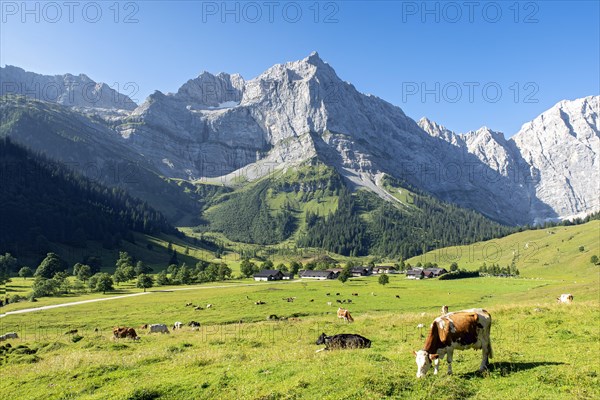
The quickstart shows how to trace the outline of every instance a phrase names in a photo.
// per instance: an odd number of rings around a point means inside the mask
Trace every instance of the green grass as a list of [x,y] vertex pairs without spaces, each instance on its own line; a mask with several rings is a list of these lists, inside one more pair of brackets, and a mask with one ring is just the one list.
[[[523,278],[474,278],[451,281],[428,280],[414,281],[393,274],[387,286],[378,285],[376,277],[354,278],[344,284],[337,281],[313,282],[255,283],[248,280],[189,287],[157,287],[145,295],[0,317],[0,333],[16,331],[22,338],[10,341],[14,350],[0,353],[0,375],[11,379],[0,379],[0,397],[27,399],[134,399],[225,398],[248,399],[321,398],[330,399],[429,398],[452,399],[591,399],[600,397],[599,366],[595,359],[600,339],[599,268],[588,263],[590,256],[598,252],[598,220],[584,225],[523,232],[493,242],[502,250],[498,262],[503,265],[512,261],[512,249],[537,246],[535,254],[521,252],[517,263]],[[445,303],[453,310],[483,306],[493,315],[492,338],[494,357],[488,373],[476,373],[482,353],[470,350],[454,352],[454,376],[447,376],[445,359],[440,366],[441,375],[418,380],[412,351],[424,346],[417,324],[429,325]],[[139,342],[111,339],[111,328],[116,325],[140,326],[145,323],[186,323],[193,320],[203,324],[197,332],[188,328],[165,335],[151,335],[143,331]],[[374,341],[370,349],[315,353],[315,341],[320,333],[358,333]],[[337,299],[352,299],[347,306],[357,322],[347,325],[336,318]],[[96,294],[64,299],[44,299],[37,303],[21,303],[3,308],[33,306],[100,297]],[[483,260],[476,254],[485,244],[474,244],[471,258],[458,259],[460,267],[477,268]],[[555,297],[569,291],[576,298],[572,305],[556,304]],[[27,291],[31,280],[14,279],[15,290]],[[449,251],[430,253],[410,263],[433,261],[433,255],[453,254]],[[213,308],[197,311],[184,306],[188,302]],[[69,329],[79,329],[80,339],[63,334]],[[288,319],[266,320],[272,314]],[[123,285],[122,292],[140,291]],[[288,297],[297,297],[293,303],[283,300]]]
[[[21,399],[99,398],[332,398],[464,398],[493,399],[502,393],[502,398],[585,399],[600,395],[597,375],[600,369],[588,356],[573,356],[596,346],[600,339],[597,327],[600,322],[598,301],[576,301],[570,306],[556,304],[548,289],[561,293],[562,284],[552,280],[478,278],[455,281],[410,281],[393,275],[390,284],[383,288],[374,277],[353,279],[344,285],[339,282],[299,282],[160,292],[124,299],[10,316],[0,319],[0,332],[17,331],[22,337],[11,344],[27,346],[21,352],[4,355],[0,373],[11,378],[0,380],[0,393]],[[481,376],[474,373],[479,365],[480,351],[455,352],[454,376],[430,376],[419,382],[414,376],[416,370],[411,351],[422,347],[423,341],[416,326],[428,323],[437,316],[440,304],[448,304],[452,310],[478,306],[485,306],[493,316],[492,338],[495,356],[490,372]],[[140,342],[110,340],[110,328],[115,325],[138,326],[143,323],[172,323],[177,320],[202,322],[201,330],[193,331],[188,328],[165,335],[151,335],[140,331]],[[321,332],[332,333],[350,332],[362,334],[374,341],[371,349],[315,353],[314,341]],[[348,307],[357,321],[350,326],[336,319],[336,299],[353,299]],[[75,343],[64,332],[75,327],[84,338]],[[214,304],[211,309],[196,311],[183,305],[189,301],[199,305]],[[269,314],[297,319],[266,321]],[[297,298],[292,304],[282,299],[293,296]],[[261,307],[254,304],[258,299],[267,303]],[[519,302],[514,302],[515,295],[522,296]]]
[[[442,266],[447,267],[454,261],[458,263],[461,268],[472,269],[477,269],[485,262],[489,265],[496,262],[502,266],[510,265],[514,256],[522,277],[542,277],[567,281],[587,280],[591,276],[598,275],[599,268],[591,264],[590,259],[592,255],[600,255],[600,221],[596,220],[585,224],[565,227],[561,226],[547,229],[533,230],[517,233],[501,238],[466,246],[455,246],[434,251],[406,260],[414,266],[418,262],[436,262]],[[584,251],[579,250],[580,245],[584,247]]]

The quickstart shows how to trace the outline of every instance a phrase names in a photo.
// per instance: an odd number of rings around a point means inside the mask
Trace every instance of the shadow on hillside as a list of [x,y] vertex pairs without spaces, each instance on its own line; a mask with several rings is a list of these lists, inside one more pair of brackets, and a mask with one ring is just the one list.
[[502,376],[507,376],[514,373],[528,370],[536,368],[541,366],[558,365],[564,365],[564,362],[560,362],[544,361],[537,362],[495,362],[490,364],[487,372],[482,373],[478,371],[469,372],[461,375],[461,377],[469,379],[483,376],[489,373],[498,373]]

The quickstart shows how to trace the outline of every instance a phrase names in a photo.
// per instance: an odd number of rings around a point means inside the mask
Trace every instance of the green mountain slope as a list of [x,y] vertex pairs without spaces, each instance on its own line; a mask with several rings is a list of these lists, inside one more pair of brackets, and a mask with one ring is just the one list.
[[222,233],[231,240],[246,243],[273,244],[289,241],[300,247],[321,248],[328,251],[347,256],[363,256],[369,254],[406,258],[446,244],[468,243],[506,235],[515,229],[497,224],[475,212],[444,203],[414,189],[409,190],[399,182],[390,178],[384,178],[384,187],[400,201],[392,204],[363,189],[352,193],[340,175],[333,169],[316,160],[312,160],[294,169],[277,173],[232,192],[213,199],[213,203],[204,213],[205,224],[195,229],[200,232],[214,231]]
[[12,95],[0,96],[0,138],[9,137],[16,143],[52,159],[63,163],[70,169],[95,181],[99,181],[106,186],[124,188],[131,195],[143,199],[160,211],[174,224],[190,223],[190,217],[195,215],[199,210],[195,197],[183,192],[183,188],[159,175],[142,155],[133,153],[128,144],[100,118],[90,114],[80,113],[63,106]]
[[571,281],[582,279],[598,278],[600,269],[590,261],[592,255],[600,256],[600,221],[596,219],[580,225],[564,226],[560,225],[545,229],[529,230],[512,234],[503,238],[480,242],[465,246],[455,246],[435,250],[407,260],[413,266],[420,261],[423,265],[426,262],[438,263],[441,267],[447,267],[453,262],[457,262],[460,268],[476,270],[484,263],[488,265],[495,264],[502,266],[510,265],[514,261],[522,277],[558,279]]

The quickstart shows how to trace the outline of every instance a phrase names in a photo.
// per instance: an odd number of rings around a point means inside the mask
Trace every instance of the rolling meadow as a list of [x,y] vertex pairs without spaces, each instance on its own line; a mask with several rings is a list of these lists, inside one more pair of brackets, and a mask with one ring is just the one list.
[[[591,399],[600,396],[597,357],[600,320],[598,267],[589,263],[590,256],[598,252],[598,221],[584,225],[523,232],[495,241],[510,262],[513,245],[536,247],[536,263],[517,262],[522,277],[485,277],[454,280],[408,280],[402,275],[391,275],[389,284],[381,286],[375,277],[352,278],[348,282],[328,281],[257,282],[241,280],[187,287],[156,287],[142,295],[19,314],[9,314],[0,319],[0,332],[17,332],[21,338],[8,340],[11,346],[0,353],[0,395],[23,399],[170,399],[193,398],[282,399],[304,398],[349,399],[409,398],[472,399]],[[428,327],[444,303],[453,311],[474,307],[485,307],[493,317],[491,335],[494,355],[488,372],[476,373],[482,352],[470,350],[454,352],[454,375],[447,376],[445,359],[440,365],[440,375],[417,380],[413,351],[422,348]],[[358,333],[373,341],[370,349],[341,350],[316,353],[315,339],[321,334]],[[19,303],[3,308],[3,313],[29,307],[104,297],[97,294],[65,299],[53,298],[33,304]],[[134,326],[141,340],[112,339],[112,326]],[[165,322],[171,334],[150,334],[139,325]],[[337,306],[348,307],[356,321],[350,325],[336,318]],[[200,321],[200,328],[170,329],[175,322]],[[574,294],[574,304],[557,304],[556,297],[566,292]],[[473,270],[480,264],[475,255],[473,261],[458,260],[461,265]],[[117,296],[141,290],[123,288]],[[203,307],[201,311],[186,306],[187,302]],[[64,334],[77,328],[77,334]]]

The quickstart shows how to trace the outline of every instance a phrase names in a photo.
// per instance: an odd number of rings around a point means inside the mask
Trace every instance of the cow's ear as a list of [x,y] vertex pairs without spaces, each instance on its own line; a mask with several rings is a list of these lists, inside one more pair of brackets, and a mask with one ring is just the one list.
[[415,357],[417,356],[417,352],[413,350],[412,352]]
[[432,359],[432,361],[438,358],[440,356],[437,354],[430,354],[429,357],[431,361]]

